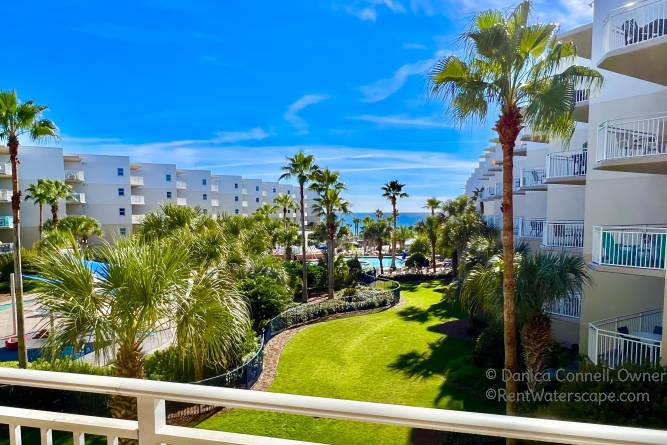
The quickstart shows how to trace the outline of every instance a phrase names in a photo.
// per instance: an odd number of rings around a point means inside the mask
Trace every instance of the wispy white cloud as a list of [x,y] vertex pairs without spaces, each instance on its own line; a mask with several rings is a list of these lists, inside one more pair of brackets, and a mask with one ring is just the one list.
[[334,9],[339,9],[349,14],[354,16],[363,21],[367,21],[376,22],[379,10],[386,10],[395,13],[404,13],[406,10],[402,3],[396,0],[354,0],[341,6],[339,5],[334,5]]
[[405,49],[416,50],[423,50],[427,48],[427,46],[423,44],[414,42],[403,42],[401,46]]
[[365,115],[353,116],[348,117],[348,119],[370,122],[382,126],[397,127],[428,128],[451,128],[450,124],[434,116],[412,117],[404,114],[383,116],[364,114]]
[[284,115],[284,119],[292,125],[296,129],[298,134],[308,134],[308,125],[304,119],[298,113],[307,107],[320,103],[330,98],[330,96],[323,94],[306,94],[298,99],[290,105]]
[[226,144],[248,141],[256,141],[263,140],[269,137],[270,133],[259,127],[256,127],[249,130],[243,131],[224,131],[216,133],[216,136],[212,140],[213,143]]

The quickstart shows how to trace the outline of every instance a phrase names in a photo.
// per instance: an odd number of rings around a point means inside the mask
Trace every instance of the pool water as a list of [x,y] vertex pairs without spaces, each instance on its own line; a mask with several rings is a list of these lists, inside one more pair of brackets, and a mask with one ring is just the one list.
[[[378,257],[365,256],[361,256],[357,258],[362,263],[362,267],[370,269],[380,269],[380,264]],[[383,268],[389,268],[391,265],[391,256],[384,256],[382,262]],[[396,257],[396,267],[399,269],[403,268],[405,263],[400,257]]]

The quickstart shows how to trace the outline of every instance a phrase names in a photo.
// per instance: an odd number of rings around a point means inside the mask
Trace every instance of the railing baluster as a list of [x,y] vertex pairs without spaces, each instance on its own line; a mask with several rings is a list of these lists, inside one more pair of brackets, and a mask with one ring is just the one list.
[[119,441],[118,437],[112,436],[107,436],[107,445],[119,445]]
[[73,432],[73,445],[85,445],[85,433],[81,432]]
[[52,430],[49,428],[40,428],[40,444],[43,445],[53,445]]
[[14,425],[10,424],[9,426],[8,424],[9,430],[9,435],[10,445],[22,445],[21,425]]

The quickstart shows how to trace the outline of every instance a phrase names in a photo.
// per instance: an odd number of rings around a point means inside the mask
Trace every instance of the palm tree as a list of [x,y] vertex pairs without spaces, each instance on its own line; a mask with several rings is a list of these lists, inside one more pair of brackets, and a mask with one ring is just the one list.
[[383,210],[377,209],[374,213],[376,217],[378,220],[382,218],[384,214]]
[[0,140],[6,141],[9,150],[12,173],[12,202],[14,246],[14,263],[17,327],[18,352],[19,366],[24,369],[27,365],[27,355],[25,341],[25,330],[23,312],[23,289],[21,255],[21,241],[20,218],[21,194],[19,186],[19,137],[24,135],[35,141],[50,137],[57,138],[57,128],[52,121],[42,118],[42,114],[47,110],[47,106],[35,104],[32,99],[22,104],[18,99],[15,91],[0,91]]
[[287,230],[288,224],[288,220],[287,215],[290,210],[297,210],[298,206],[292,196],[287,194],[281,193],[274,200],[274,202],[278,208],[282,209],[283,219],[285,229]]
[[397,180],[393,180],[382,186],[383,196],[390,201],[392,208],[392,222],[391,253],[391,265],[390,267],[392,271],[396,269],[396,238],[395,234],[397,227],[397,220],[398,214],[397,203],[398,199],[406,198],[410,195],[402,191],[406,184],[400,184]]
[[420,221],[416,225],[417,232],[425,236],[429,241],[430,246],[431,262],[432,271],[436,273],[436,252],[439,232],[440,232],[442,225],[441,219],[436,216],[430,216]]
[[54,225],[51,220],[45,228],[48,231],[60,231],[70,233],[82,246],[86,246],[90,237],[93,236],[102,236],[102,230],[98,221],[94,218],[83,215],[71,215],[59,220]]
[[384,242],[390,238],[392,232],[390,222],[385,219],[379,219],[375,220],[370,220],[364,227],[363,232],[363,236],[369,245],[374,245],[377,251],[380,270],[380,275],[384,275],[383,260],[383,248]]
[[45,204],[48,204],[49,200],[48,192],[49,184],[49,180],[45,179],[38,179],[37,183],[31,184],[25,191],[29,193],[26,196],[26,200],[32,200],[39,208],[39,238],[42,239],[43,225],[43,208]]
[[454,276],[458,278],[460,283],[463,277],[465,268],[462,260],[466,246],[471,237],[481,234],[487,229],[485,225],[470,199],[464,195],[457,198],[446,201],[442,206],[442,214],[441,216],[443,221],[441,233],[441,239],[445,245],[451,249],[452,253],[452,268]]
[[314,210],[325,219],[327,238],[328,299],[334,299],[334,265],[336,245],[336,237],[338,230],[338,226],[337,213],[349,213],[349,203],[343,199],[341,193],[345,189],[345,185],[339,181],[339,173],[327,169],[323,169],[316,174],[311,188],[319,194],[315,201]]
[[414,236],[414,231],[412,227],[406,226],[401,226],[396,229],[395,234],[396,240],[398,244],[400,249],[404,250],[406,241]]
[[[437,63],[430,75],[432,93],[450,98],[450,108],[454,117],[460,121],[485,119],[489,110],[498,110],[499,116],[494,127],[503,150],[503,253],[505,257],[504,302],[504,332],[505,366],[511,373],[518,369],[515,303],[515,285],[512,260],[513,256],[513,153],[517,137],[524,126],[539,134],[569,139],[573,132],[575,125],[571,115],[575,104],[575,89],[584,87],[593,88],[602,84],[602,76],[596,70],[573,64],[577,51],[573,42],[558,40],[558,26],[554,24],[530,24],[531,2],[523,1],[512,11],[506,15],[496,9],[479,13],[462,37],[468,55],[463,59],[454,55],[446,57]],[[506,405],[507,413],[514,416],[517,412],[515,397],[510,396]],[[517,392],[517,382],[507,379],[506,388],[509,395]]]
[[73,190],[71,186],[59,180],[49,180],[47,190],[47,201],[51,208],[51,216],[52,222],[56,227],[58,224],[58,220],[59,200],[66,199],[71,196]]
[[287,163],[282,169],[283,173],[278,180],[296,178],[299,184],[300,192],[300,200],[299,204],[300,212],[301,236],[302,270],[302,279],[303,283],[302,290],[302,301],[307,303],[308,295],[307,270],[305,216],[305,186],[312,178],[314,173],[320,170],[315,163],[313,155],[306,155],[301,151],[291,157],[287,157]]
[[[92,343],[95,354],[112,362],[114,375],[121,377],[144,378],[144,357],[142,343],[157,332],[173,332],[184,363],[193,363],[197,379],[206,365],[232,365],[238,362],[250,323],[248,308],[244,298],[237,292],[224,271],[214,267],[195,268],[189,251],[176,239],[158,240],[146,243],[137,238],[126,238],[113,245],[104,245],[96,251],[96,257],[106,265],[102,273],[95,278],[84,262],[85,257],[79,248],[65,255],[56,249],[46,249],[36,260],[36,268],[43,279],[36,284],[37,300],[55,321],[45,350],[53,352],[53,357],[58,357],[67,349],[77,352],[87,343]],[[114,418],[136,419],[136,398],[114,396],[109,404]]]
[[442,202],[443,201],[441,201],[435,197],[430,197],[432,198],[428,198],[424,207],[425,208],[429,209],[431,213],[431,216],[435,216],[435,211],[441,206]]
[[359,236],[359,230],[360,224],[362,220],[358,217],[354,217],[352,220],[354,227],[355,238]]
[[268,219],[278,211],[278,206],[268,203],[263,203],[260,207],[255,210],[254,214]]
[[[545,306],[562,298],[566,298],[574,294],[581,294],[582,287],[591,281],[583,258],[563,253],[540,252],[535,254],[517,253],[514,259],[517,285],[516,304],[524,360],[529,376],[536,376],[542,373],[552,344],[550,319],[544,312]],[[473,315],[483,315],[490,318],[492,322],[502,323],[504,259],[501,253],[493,256],[486,262],[476,265],[465,279],[462,290],[461,303]],[[528,382],[529,390],[534,390],[537,383],[534,379],[529,377]]]

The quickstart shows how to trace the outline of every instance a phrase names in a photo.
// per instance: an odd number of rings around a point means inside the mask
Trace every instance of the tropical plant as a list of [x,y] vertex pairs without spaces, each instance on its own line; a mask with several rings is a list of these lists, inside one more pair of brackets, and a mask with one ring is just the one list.
[[429,265],[429,261],[424,254],[420,253],[414,253],[407,258],[405,263],[406,267],[411,268],[415,268],[419,270]]
[[48,204],[49,198],[48,194],[49,180],[45,179],[38,179],[37,183],[32,183],[26,190],[27,194],[26,199],[34,202],[39,207],[39,238],[42,239],[43,227],[43,208],[45,204]]
[[430,245],[430,255],[431,257],[430,264],[434,273],[436,272],[436,254],[438,239],[442,226],[442,222],[440,218],[436,216],[430,216],[416,223],[416,230],[427,239]]
[[376,219],[380,219],[384,216],[384,212],[382,210],[378,209],[376,209],[374,213],[376,217]]
[[261,217],[265,218],[269,218],[273,215],[278,211],[278,207],[275,205],[268,203],[263,203],[260,207],[255,210],[254,214]]
[[444,246],[452,252],[452,267],[454,276],[462,281],[465,270],[463,259],[465,248],[470,238],[476,235],[482,234],[486,231],[486,227],[479,214],[468,196],[464,195],[447,201],[442,205],[442,215],[443,221],[441,234],[440,238]]
[[354,217],[352,220],[354,228],[354,232],[356,238],[357,237],[359,236],[359,231],[360,225],[362,221],[359,217]]
[[303,281],[302,292],[302,302],[307,302],[308,296],[307,258],[305,211],[305,185],[310,182],[313,176],[319,169],[316,164],[312,155],[306,155],[301,151],[293,156],[287,158],[287,164],[282,167],[283,173],[278,180],[296,178],[299,184],[300,194],[299,208],[300,212],[301,240],[302,270],[302,277]]
[[397,205],[398,199],[406,198],[410,195],[403,191],[405,184],[400,184],[398,180],[393,180],[382,186],[383,196],[390,202],[392,209],[392,215],[391,219],[392,225],[391,248],[391,270],[396,270],[396,235],[398,212]]
[[289,222],[288,213],[292,210],[296,210],[298,207],[298,205],[291,195],[281,193],[274,199],[274,203],[282,212],[283,218],[283,222],[286,229]]
[[16,299],[18,351],[19,365],[22,369],[27,367],[27,352],[25,342],[25,333],[23,303],[23,284],[21,258],[21,240],[20,219],[21,193],[19,185],[19,140],[20,136],[26,136],[35,141],[45,138],[58,138],[56,125],[50,120],[42,118],[43,113],[47,110],[47,106],[35,104],[32,99],[22,104],[18,99],[15,91],[0,91],[0,140],[6,141],[9,151],[12,174],[12,206],[14,245],[14,264]]
[[159,212],[150,213],[146,215],[139,231],[140,236],[146,240],[162,239],[173,235],[177,230],[182,229],[192,232],[196,232],[199,225],[204,218],[203,211],[198,207],[193,208],[184,206],[179,206],[173,203],[167,203],[162,205]]
[[83,215],[71,215],[63,218],[54,223],[52,220],[48,221],[44,228],[48,232],[57,231],[69,233],[78,242],[83,246],[87,245],[90,237],[93,236],[102,236],[102,230],[98,221],[94,218]]
[[[515,286],[513,268],[513,154],[516,140],[522,128],[527,127],[537,134],[570,139],[575,126],[572,114],[575,104],[575,91],[579,88],[595,88],[602,84],[602,76],[597,70],[574,64],[577,53],[575,43],[558,39],[558,24],[530,23],[531,1],[524,1],[505,16],[502,11],[490,10],[479,12],[461,38],[467,50],[465,59],[452,54],[439,61],[430,74],[432,93],[449,98],[452,115],[459,121],[485,119],[489,109],[500,112],[494,128],[498,135],[503,153],[503,252],[505,256],[504,313],[505,367],[513,373],[518,367],[515,304]],[[516,397],[510,396],[506,406],[508,415],[517,414]],[[516,394],[518,383],[509,378],[506,384],[507,394]]]
[[435,197],[430,197],[432,198],[428,198],[424,207],[425,208],[430,210],[431,214],[431,216],[435,216],[435,213],[437,209],[441,206],[442,202],[443,201],[441,201]]
[[326,225],[327,241],[327,263],[328,285],[328,299],[334,299],[334,265],[336,249],[336,235],[338,232],[340,222],[337,218],[337,213],[349,213],[349,204],[342,196],[342,191],[345,190],[345,184],[339,181],[339,173],[328,169],[324,169],[315,174],[313,183],[310,187],[319,195],[315,200],[313,208],[324,220]]
[[283,282],[273,277],[263,275],[259,275],[252,278],[247,278],[242,280],[239,285],[239,291],[247,298],[249,302],[253,320],[253,327],[256,332],[261,332],[261,330],[268,321],[287,308],[292,301],[292,295],[289,288],[286,287]]
[[[157,333],[174,333],[177,347],[184,363],[193,363],[197,377],[205,365],[212,364],[228,365],[237,362],[241,353],[240,349],[250,325],[250,319],[246,303],[223,271],[216,268],[194,268],[188,251],[173,239],[159,240],[146,243],[137,238],[126,238],[113,245],[105,245],[96,250],[95,256],[106,265],[96,277],[85,264],[82,252],[78,249],[65,254],[56,249],[45,249],[36,260],[36,269],[44,279],[36,283],[36,296],[40,304],[53,320],[46,351],[52,351],[52,359],[69,351],[76,355],[86,343],[91,343],[95,354],[112,362],[114,375],[121,377],[144,378],[144,360],[143,341]],[[113,418],[136,419],[136,398],[114,396],[109,404]]]
[[51,220],[53,224],[57,226],[58,222],[59,201],[70,197],[73,191],[72,187],[62,181],[56,180],[49,180],[47,188],[47,201],[51,208]]
[[400,226],[394,231],[395,238],[401,250],[405,250],[405,245],[408,240],[414,237],[415,233],[412,227],[408,226]]
[[380,275],[384,274],[383,259],[383,246],[385,242],[391,238],[391,226],[389,221],[385,219],[370,220],[364,227],[363,234],[364,239],[367,240],[368,244],[375,247],[379,261]]
[[[514,259],[517,286],[516,299],[516,312],[525,364],[529,375],[527,382],[530,390],[535,390],[537,383],[535,377],[542,373],[552,344],[550,319],[544,312],[544,306],[575,294],[581,294],[582,287],[590,281],[584,260],[580,257],[563,253],[539,252],[534,254],[516,253]],[[461,304],[474,316],[485,315],[492,323],[504,324],[503,312],[504,300],[503,294],[504,266],[504,256],[500,253],[490,258],[487,262],[476,265],[469,273],[464,281],[461,296]]]

